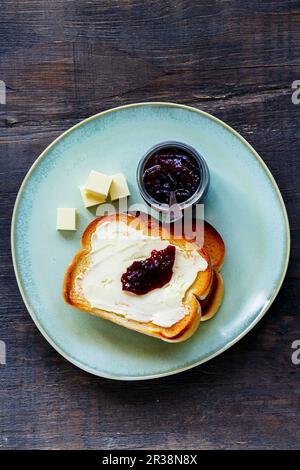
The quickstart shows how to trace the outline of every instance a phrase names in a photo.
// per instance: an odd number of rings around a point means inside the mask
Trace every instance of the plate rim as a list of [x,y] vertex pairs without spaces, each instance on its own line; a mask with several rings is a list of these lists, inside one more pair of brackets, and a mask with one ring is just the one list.
[[[170,102],[158,101],[132,103],[111,108],[95,114],[82,120],[62,133],[49,144],[40,154],[33,163],[27,172],[22,182],[17,194],[13,210],[11,225],[11,249],[13,265],[18,287],[23,301],[28,312],[37,328],[51,346],[69,362],[81,369],[96,376],[116,380],[127,381],[148,380],[177,374],[198,366],[208,361],[221,354],[238,342],[260,321],[270,308],[278,293],[284,280],[287,270],[290,254],[290,228],[287,211],[281,193],[274,177],[264,161],[248,141],[233,128],[223,121],[207,112],[192,106]],[[36,167],[45,156],[50,149],[56,145],[56,143],[81,126],[99,117],[116,112],[120,110],[144,106],[160,106],[171,107],[191,111],[202,115],[222,126],[240,140],[250,151],[264,171],[274,189],[280,203],[284,218],[286,239],[285,256],[282,266],[281,276],[268,301],[249,325],[239,334],[220,349],[191,364],[165,372],[155,374],[136,376],[122,376],[115,374],[111,374],[92,368],[70,356],[59,346],[54,341],[43,328],[26,298],[18,268],[15,244],[16,215],[25,185]]]

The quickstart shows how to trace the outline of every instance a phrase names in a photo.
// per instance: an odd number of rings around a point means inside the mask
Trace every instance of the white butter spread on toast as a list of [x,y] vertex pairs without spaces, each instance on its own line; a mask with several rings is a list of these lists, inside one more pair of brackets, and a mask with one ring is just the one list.
[[115,313],[139,322],[151,322],[162,327],[171,327],[189,313],[188,308],[182,304],[186,292],[196,279],[198,272],[206,270],[208,265],[206,260],[194,249],[190,250],[185,250],[175,245],[176,251],[172,277],[169,283],[160,288],[155,289],[143,295],[138,295],[122,290],[121,276],[134,261],[143,260],[149,257],[152,251],[165,249],[171,243],[167,240],[163,240],[159,237],[146,236],[142,230],[138,230],[129,226],[123,222],[110,221],[99,225],[92,236],[91,241],[90,263],[82,281],[82,287],[85,298],[92,307]]

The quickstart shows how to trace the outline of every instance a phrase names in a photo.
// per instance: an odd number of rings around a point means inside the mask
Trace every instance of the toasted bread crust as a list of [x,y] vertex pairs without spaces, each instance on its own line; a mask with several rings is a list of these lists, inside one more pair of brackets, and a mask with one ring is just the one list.
[[225,254],[225,244],[221,236],[215,228],[207,222],[205,220],[204,225],[204,243],[203,247],[205,251],[210,257],[212,266],[216,271],[220,271],[223,265]]
[[84,275],[89,265],[89,253],[91,249],[91,238],[98,225],[111,220],[121,221],[143,230],[145,234],[156,234],[162,238],[168,240],[173,244],[184,249],[191,247],[191,244],[184,239],[174,239],[171,234],[156,220],[143,213],[131,214],[120,213],[102,216],[95,219],[88,225],[81,238],[82,250],[77,253],[66,272],[63,285],[63,297],[66,302],[74,307],[85,311],[91,314],[104,318],[133,330],[171,342],[178,342],[183,341],[190,337],[197,329],[201,318],[201,308],[196,296],[200,299],[204,299],[208,294],[211,289],[213,274],[210,259],[203,248],[193,246],[207,262],[208,266],[206,270],[199,272],[197,277],[194,282],[187,291],[183,300],[183,304],[188,308],[189,312],[186,316],[169,328],[161,327],[150,322],[143,323],[128,319],[120,315],[95,308],[90,305],[84,297],[76,280],[79,275]]
[[[212,268],[217,271],[221,270],[224,260],[225,254],[225,244],[221,236],[215,228],[210,224],[206,221],[202,220],[203,224],[199,223],[199,219],[193,219],[191,226],[183,227],[186,231],[185,236],[186,234],[187,239],[194,243],[203,248],[207,255],[210,257]],[[199,232],[203,230],[203,233]]]
[[202,312],[201,321],[206,321],[212,318],[217,312],[222,302],[224,294],[224,286],[223,279],[221,275],[218,271],[214,271],[212,286],[210,292],[204,301],[200,301],[201,308]]

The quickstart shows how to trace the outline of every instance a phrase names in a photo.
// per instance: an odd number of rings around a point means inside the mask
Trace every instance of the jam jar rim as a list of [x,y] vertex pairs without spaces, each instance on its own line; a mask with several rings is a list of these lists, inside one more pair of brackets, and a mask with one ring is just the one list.
[[185,201],[178,204],[181,210],[187,209],[188,208],[195,204],[203,202],[208,192],[210,181],[210,176],[208,166],[204,157],[193,147],[180,141],[164,141],[153,146],[146,152],[140,160],[137,169],[136,175],[138,187],[141,195],[145,202],[155,209],[161,212],[168,212],[168,207],[163,203],[156,200],[146,191],[143,180],[144,169],[150,157],[156,152],[162,149],[170,147],[175,147],[183,150],[192,156],[198,162],[201,175],[199,186],[193,195]]

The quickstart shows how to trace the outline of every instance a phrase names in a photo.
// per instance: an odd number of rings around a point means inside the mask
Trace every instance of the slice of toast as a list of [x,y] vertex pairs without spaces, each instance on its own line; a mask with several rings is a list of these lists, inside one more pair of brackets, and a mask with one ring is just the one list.
[[[198,299],[204,300],[211,290],[213,279],[213,271],[209,257],[204,250],[184,239],[173,238],[171,233],[156,220],[144,213],[130,214],[122,213],[118,214],[107,215],[97,218],[89,224],[83,234],[81,242],[82,246],[82,250],[77,253],[67,270],[64,280],[63,289],[63,295],[64,299],[68,304],[94,315],[108,320],[133,330],[170,342],[179,342],[188,339],[196,330],[199,324],[201,317],[201,308]],[[181,301],[186,310],[186,315],[176,323],[169,327],[158,326],[152,322],[145,323],[129,319],[119,314],[99,309],[91,306],[83,294],[82,285],[82,280],[89,269],[91,250],[91,238],[96,229],[99,225],[113,220],[125,223],[136,229],[142,230],[145,235],[158,236],[163,240],[166,240],[180,249],[188,251],[192,248],[197,250],[202,257],[207,261],[207,267],[205,271],[199,271],[193,283],[185,293],[184,297]]]

